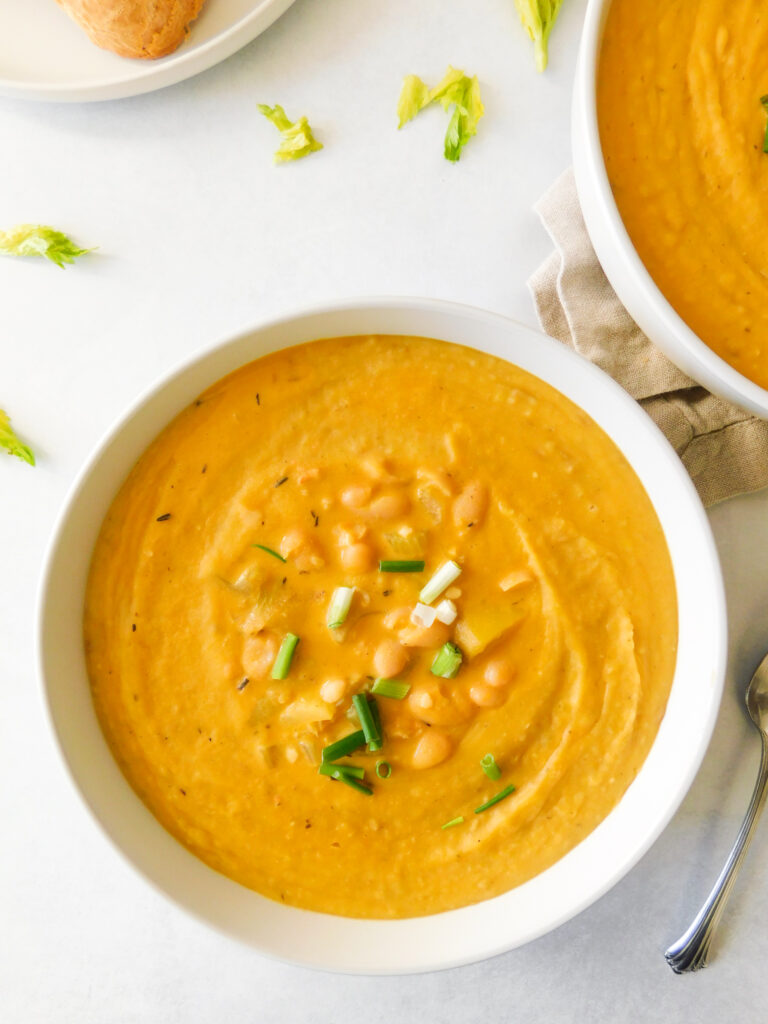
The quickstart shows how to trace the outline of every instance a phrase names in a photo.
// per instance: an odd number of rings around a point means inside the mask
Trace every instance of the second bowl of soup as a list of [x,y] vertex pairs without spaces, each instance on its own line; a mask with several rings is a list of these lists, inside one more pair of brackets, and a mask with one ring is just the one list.
[[758,0],[735,4],[714,0],[671,6],[655,0],[640,4],[627,0],[593,0],[587,11],[574,103],[574,161],[583,213],[600,261],[616,291],[636,321],[676,364],[709,389],[759,415],[768,416],[768,341],[765,222],[768,211],[768,158],[766,137],[768,78],[762,57],[768,38],[768,27]]

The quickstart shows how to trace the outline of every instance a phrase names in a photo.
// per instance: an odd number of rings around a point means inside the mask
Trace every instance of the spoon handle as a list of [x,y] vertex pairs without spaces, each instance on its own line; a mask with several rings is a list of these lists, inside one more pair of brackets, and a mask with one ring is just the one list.
[[675,973],[679,974],[699,969],[706,966],[711,941],[734,882],[747,850],[768,791],[768,742],[765,735],[761,733],[762,743],[760,770],[748,809],[736,840],[727,860],[710,894],[696,917],[686,932],[664,954],[667,962]]

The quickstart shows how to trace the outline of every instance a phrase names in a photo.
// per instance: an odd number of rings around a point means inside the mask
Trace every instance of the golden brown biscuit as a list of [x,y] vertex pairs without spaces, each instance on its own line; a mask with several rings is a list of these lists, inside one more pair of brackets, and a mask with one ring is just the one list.
[[190,24],[200,12],[205,0],[56,0],[76,22],[83,27],[94,43],[125,57],[152,59],[169,55],[184,41]]

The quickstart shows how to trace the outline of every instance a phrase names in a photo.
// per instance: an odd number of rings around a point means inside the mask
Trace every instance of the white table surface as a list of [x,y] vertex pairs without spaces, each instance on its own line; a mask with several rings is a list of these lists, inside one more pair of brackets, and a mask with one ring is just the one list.
[[[0,402],[39,455],[38,468],[0,459],[0,1020],[7,1024],[95,1024],[231,1022],[497,1022],[764,1022],[768,986],[768,829],[763,824],[731,901],[710,969],[694,976],[674,977],[660,955],[704,898],[736,834],[757,769],[759,743],[742,711],[741,694],[750,669],[768,645],[768,492],[728,501],[710,512],[727,580],[732,650],[724,703],[706,761],[678,815],[646,857],[618,886],[580,917],[527,947],[479,965],[443,973],[402,978],[334,977],[269,962],[187,918],[136,878],[97,831],[61,769],[43,718],[33,659],[34,602],[43,551],[68,486],[102,432],[137,393],[191,350],[266,316],[313,302],[366,294],[415,294],[465,301],[536,323],[524,280],[550,248],[530,205],[569,161],[569,103],[584,0],[567,0],[553,40],[551,70],[538,77],[511,0],[300,0],[267,34],[221,66],[188,82],[144,98],[100,105],[60,106],[0,101],[0,227],[31,221],[55,224],[100,252],[65,272],[35,261],[4,260],[0,266]],[[430,110],[398,135],[393,114],[402,75],[413,71],[435,82],[449,61],[479,75],[487,116],[458,166],[442,160],[443,114]],[[326,149],[298,164],[273,168],[274,129],[256,113],[256,102],[281,102],[292,116],[307,112]]]

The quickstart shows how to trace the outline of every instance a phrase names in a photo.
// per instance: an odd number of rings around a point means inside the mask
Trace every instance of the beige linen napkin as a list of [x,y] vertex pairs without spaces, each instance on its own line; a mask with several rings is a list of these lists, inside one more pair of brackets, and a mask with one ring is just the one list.
[[705,505],[768,485],[768,424],[709,393],[673,365],[645,336],[621,304],[603,272],[589,238],[578,201],[573,171],[568,169],[534,206],[557,248],[528,281],[543,331],[563,342],[607,372],[635,398],[665,434],[681,458]]

